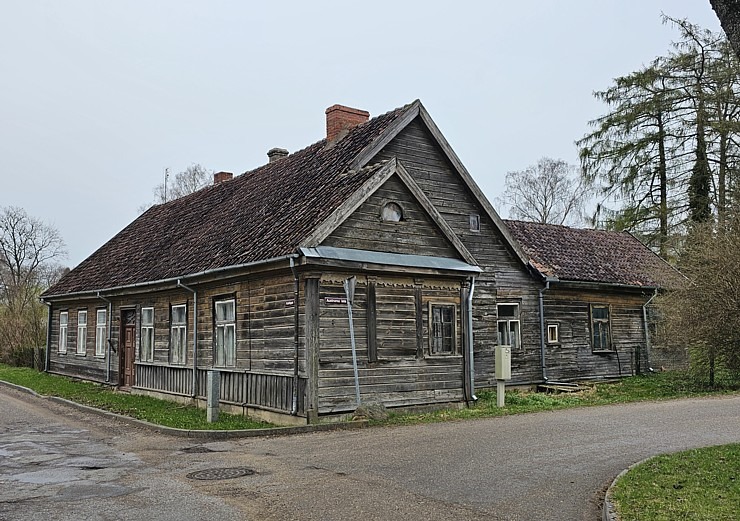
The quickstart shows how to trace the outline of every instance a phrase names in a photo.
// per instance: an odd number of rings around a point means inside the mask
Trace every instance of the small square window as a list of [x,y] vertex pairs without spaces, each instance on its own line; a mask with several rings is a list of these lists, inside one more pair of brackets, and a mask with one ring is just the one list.
[[480,232],[480,225],[481,227],[480,219],[480,215],[478,214],[470,214],[469,218],[470,230],[471,231],[476,232]]
[[559,328],[558,324],[547,324],[547,339],[548,343],[553,344],[559,342]]

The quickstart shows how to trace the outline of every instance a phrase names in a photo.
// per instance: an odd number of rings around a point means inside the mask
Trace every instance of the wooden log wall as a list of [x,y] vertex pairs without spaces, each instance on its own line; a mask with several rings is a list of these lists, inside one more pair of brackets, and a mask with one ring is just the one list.
[[[393,253],[435,256],[458,259],[459,255],[414,197],[397,176],[393,176],[371,196],[337,229],[321,245]],[[403,210],[403,219],[398,222],[381,220],[381,209],[389,202],[397,203]]]
[[[198,311],[194,314],[192,293],[181,288],[135,295],[113,297],[112,330],[113,345],[118,350],[121,309],[136,309],[136,376],[135,387],[187,396],[192,394],[194,316],[198,318],[198,367],[204,369],[212,366],[214,353],[214,300],[234,298],[236,306],[236,344],[237,358],[235,367],[225,370],[226,390],[234,390],[234,395],[222,395],[225,401],[283,410],[287,394],[291,402],[295,351],[295,305],[302,306],[303,294],[296,303],[292,272],[262,277],[190,286],[198,291]],[[95,357],[95,310],[108,306],[103,300],[89,300],[55,303],[52,321],[52,348],[50,361],[51,371],[104,382],[108,363],[107,357]],[[172,364],[170,360],[170,321],[171,305],[187,304],[187,323],[186,358],[183,364]],[[143,307],[154,307],[154,353],[152,362],[140,360],[141,329],[141,311]],[[87,351],[85,356],[76,355],[77,309],[88,309]],[[60,310],[69,311],[67,353],[62,355],[58,351]],[[299,371],[305,373],[305,355],[303,337],[304,316],[299,313]],[[112,352],[110,382],[118,384],[119,352]],[[245,379],[243,383],[231,385],[229,378]],[[230,376],[250,371],[255,373],[251,376]],[[248,400],[243,399],[242,388],[248,393]],[[199,377],[198,388],[206,384]],[[303,408],[302,394],[299,399]]]
[[[474,341],[476,387],[494,387],[494,349],[497,342],[497,302],[515,302],[520,304],[522,340],[522,348],[512,353],[512,383],[536,382],[540,378],[539,365],[539,323],[537,291],[541,286],[535,282],[507,245],[495,225],[459,177],[431,135],[417,119],[407,127],[379,153],[378,159],[398,158],[476,260],[484,271],[476,279],[473,303]],[[480,231],[471,231],[470,215],[480,215]]]
[[[68,375],[99,382],[106,383],[106,376],[110,376],[110,382],[117,384],[118,380],[118,361],[117,356],[111,366],[110,375],[108,371],[107,346],[107,329],[106,333],[106,346],[105,355],[101,357],[95,355],[96,335],[96,313],[98,309],[108,309],[107,303],[98,299],[82,299],[53,303],[50,345],[49,368],[52,373]],[[86,351],[84,355],[77,354],[78,332],[78,310],[87,310],[87,331],[85,343]],[[59,353],[59,318],[62,311],[68,312],[67,336],[67,350],[66,354]]]
[[[357,279],[353,309],[360,390],[362,402],[382,402],[389,407],[451,402],[463,400],[462,315],[460,311],[460,282],[447,280],[416,280],[410,277],[362,277]],[[320,281],[319,300],[319,414],[347,412],[356,409],[355,388],[347,308],[342,283],[350,274],[323,274]],[[428,319],[429,302],[449,304],[457,307],[456,320],[455,354],[430,356]],[[377,357],[374,361],[369,358],[367,326],[368,294],[375,292],[374,313]],[[417,338],[417,329],[422,332]]]
[[[571,380],[595,377],[605,377],[628,376],[636,373],[637,367],[636,355],[640,357],[640,365],[644,370],[647,366],[642,307],[649,297],[638,293],[633,293],[586,290],[570,290],[554,286],[544,294],[545,324],[558,324],[560,340],[557,344],[547,344],[546,359],[548,375],[551,380]],[[608,305],[610,310],[610,327],[612,340],[615,351],[611,353],[594,353],[591,343],[590,304]]]

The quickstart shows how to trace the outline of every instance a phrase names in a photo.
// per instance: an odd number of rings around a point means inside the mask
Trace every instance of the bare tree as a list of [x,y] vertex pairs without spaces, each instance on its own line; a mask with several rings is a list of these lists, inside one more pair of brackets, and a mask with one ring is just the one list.
[[210,184],[212,180],[213,172],[208,170],[201,165],[193,163],[183,171],[176,174],[173,179],[170,179],[169,174],[165,172],[165,180],[153,188],[154,198],[153,203],[143,205],[139,208],[142,212],[149,208],[152,204],[162,204],[190,194]]
[[740,0],[709,0],[720,21],[721,25],[738,57],[740,58]]
[[543,157],[534,165],[529,166],[524,170],[507,172],[504,193],[496,202],[509,208],[509,217],[533,222],[566,225],[578,224],[584,221],[583,211],[591,196],[591,190],[579,176],[576,167],[564,161]]
[[[691,368],[695,377],[712,386],[725,383],[732,385],[740,384],[740,278],[736,276],[737,265],[740,260],[740,220],[736,217],[721,226],[711,222],[698,223],[693,226],[679,259],[679,265],[683,273],[688,279],[686,284],[672,289],[657,301],[663,318],[662,343],[675,343],[678,338],[682,344],[689,346]],[[707,311],[712,316],[707,319]]]
[[53,227],[36,218],[29,216],[22,208],[12,207],[0,208],[0,356],[22,348],[35,346],[43,342],[45,317],[43,307],[37,300],[41,292],[57,279],[62,273],[56,262],[66,256],[65,244],[57,230]]

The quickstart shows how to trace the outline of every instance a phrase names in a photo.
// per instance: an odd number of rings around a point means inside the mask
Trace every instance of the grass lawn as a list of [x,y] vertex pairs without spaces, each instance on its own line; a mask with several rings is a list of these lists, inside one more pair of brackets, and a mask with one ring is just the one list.
[[[448,409],[425,413],[390,413],[388,420],[372,421],[372,425],[402,425],[490,417],[531,412],[555,410],[576,407],[649,400],[668,399],[722,393],[695,387],[680,373],[658,373],[652,375],[629,377],[619,381],[593,384],[576,393],[547,394],[516,390],[506,391],[506,406],[498,409],[495,391],[480,391],[478,401],[473,407],[452,410]],[[30,388],[43,395],[62,397],[73,401],[166,426],[187,429],[245,429],[269,427],[269,424],[254,421],[240,415],[220,414],[218,422],[207,424],[205,410],[144,396],[119,392],[106,386],[38,372],[32,369],[11,367],[0,364],[0,379]]]
[[12,367],[0,364],[0,379],[12,383],[32,389],[41,395],[61,397],[82,404],[95,407],[164,426],[184,429],[225,430],[248,429],[271,427],[273,425],[252,420],[244,416],[220,413],[218,422],[207,423],[205,410],[145,396],[119,392],[109,387],[94,383],[81,381],[39,372],[33,369]]
[[531,412],[556,410],[568,408],[652,400],[659,400],[728,393],[733,391],[710,390],[695,386],[682,372],[667,372],[625,378],[620,381],[597,383],[586,386],[585,390],[573,393],[549,394],[518,390],[505,391],[505,408],[497,407],[496,391],[482,391],[478,393],[478,401],[473,407],[456,410],[444,410],[419,414],[391,413],[387,420],[372,422],[380,424],[411,424],[452,420],[490,417]]
[[613,498],[622,521],[636,521],[640,520],[661,521],[689,520],[694,521],[735,521],[740,519],[740,443],[699,449],[655,457],[632,469],[618,481],[613,491]]

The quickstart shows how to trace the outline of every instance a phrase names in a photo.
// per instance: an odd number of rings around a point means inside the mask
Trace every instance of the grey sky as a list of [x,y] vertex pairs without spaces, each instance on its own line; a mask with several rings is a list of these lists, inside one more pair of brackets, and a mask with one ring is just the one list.
[[578,163],[574,142],[588,131],[587,122],[603,113],[604,107],[592,99],[592,91],[606,88],[614,77],[631,72],[668,50],[678,31],[661,23],[661,12],[719,31],[719,24],[707,0],[600,0],[441,2],[375,1],[371,2],[83,1],[2,0],[0,27],[0,206],[14,205],[57,226],[69,247],[68,265],[75,266],[136,217],[138,206],[152,199],[152,188],[161,181],[165,166],[174,174],[197,162],[209,169],[240,173],[266,163],[266,150],[276,146],[295,151],[324,137],[325,107],[338,103],[368,110],[374,116],[420,98],[488,198],[499,196],[506,171],[524,168],[544,155]]

